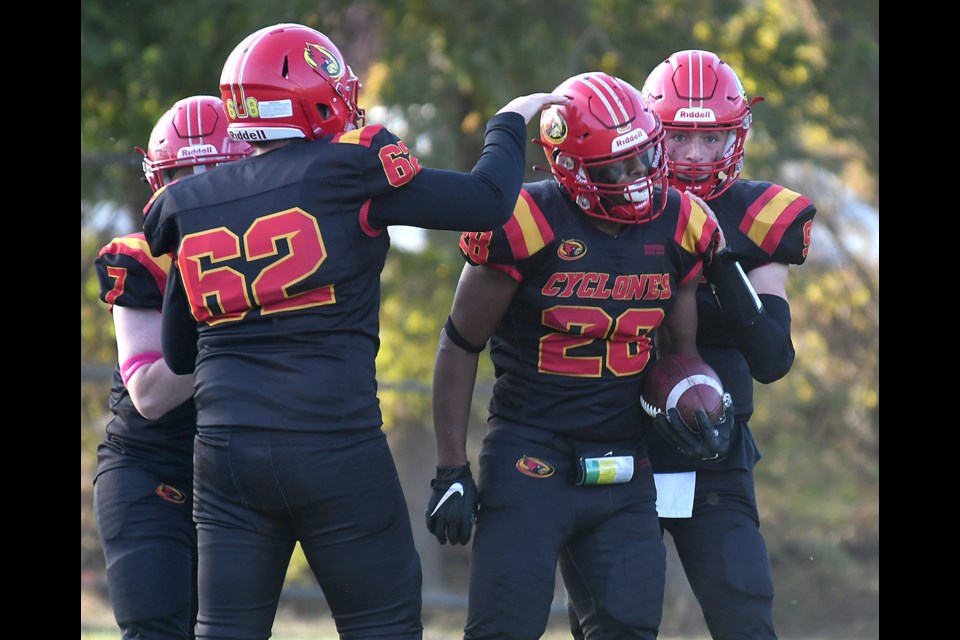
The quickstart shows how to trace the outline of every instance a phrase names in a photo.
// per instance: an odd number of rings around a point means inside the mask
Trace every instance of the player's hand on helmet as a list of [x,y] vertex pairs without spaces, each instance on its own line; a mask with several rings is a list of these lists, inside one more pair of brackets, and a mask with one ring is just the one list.
[[518,97],[512,100],[496,113],[514,112],[522,115],[527,123],[536,115],[549,106],[557,104],[566,104],[570,102],[570,98],[561,94],[543,93],[536,93]]
[[734,416],[732,399],[729,393],[724,393],[723,398],[724,411],[716,424],[712,424],[709,418],[701,408],[696,411],[696,419],[699,432],[695,432],[685,424],[677,410],[673,408],[667,409],[667,414],[659,413],[654,419],[654,425],[660,435],[672,443],[686,455],[703,461],[715,461],[725,459],[728,453],[730,437],[734,423]]
[[477,507],[477,492],[468,461],[465,465],[448,467],[438,466],[436,476],[431,482],[432,493],[425,512],[427,529],[439,540],[440,544],[466,545],[470,540]]

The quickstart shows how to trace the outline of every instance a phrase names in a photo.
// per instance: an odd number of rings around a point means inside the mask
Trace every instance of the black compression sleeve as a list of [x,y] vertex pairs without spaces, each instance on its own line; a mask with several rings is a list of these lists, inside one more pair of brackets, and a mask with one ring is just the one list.
[[181,375],[192,373],[195,368],[198,346],[197,324],[189,310],[187,297],[179,275],[179,270],[172,266],[168,279],[163,304],[161,331],[161,342],[164,359],[167,365],[174,374]]
[[733,256],[728,246],[714,255],[712,261],[704,267],[704,273],[713,288],[715,297],[726,318],[740,326],[749,326],[759,321],[763,313],[763,307],[753,287],[738,261]]
[[374,198],[370,203],[369,220],[376,227],[402,225],[459,231],[485,231],[494,229],[506,223],[512,214],[524,176],[526,126],[522,116],[513,112],[496,115],[488,122],[483,153],[471,172],[465,173],[440,169],[425,168],[408,184],[384,196]]
[[732,333],[737,346],[747,361],[752,377],[759,382],[766,384],[780,379],[788,373],[794,361],[795,351],[791,336],[791,316],[788,302],[779,296],[760,293],[759,297],[763,304],[764,311],[760,318],[751,326],[739,326],[732,329]]

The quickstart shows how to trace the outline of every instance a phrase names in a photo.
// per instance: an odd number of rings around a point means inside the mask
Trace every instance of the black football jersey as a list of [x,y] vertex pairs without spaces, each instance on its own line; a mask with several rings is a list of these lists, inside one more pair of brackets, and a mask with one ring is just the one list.
[[[809,198],[774,183],[741,179],[725,192],[708,203],[718,218],[728,246],[746,273],[762,265],[775,262],[790,265],[802,265],[807,258],[816,208]],[[718,374],[726,391],[731,393],[738,424],[747,422],[753,412],[753,380],[745,359],[732,340],[729,327],[708,284],[704,280],[698,288],[698,330],[697,345],[702,358],[712,366]],[[679,471],[698,466],[740,468],[751,468],[760,457],[750,431],[745,426],[741,432],[735,432],[727,460],[720,462],[700,463],[685,456],[654,434],[648,435],[648,446],[656,471]]]
[[[138,413],[121,378],[118,364],[114,369],[109,404],[113,417],[107,425],[105,445],[120,453],[130,455],[147,462],[172,466],[188,475],[192,467],[193,438],[196,431],[196,415],[193,400],[188,400],[155,421],[148,420]],[[100,298],[112,310],[115,304],[124,307],[160,310],[171,260],[168,254],[155,259],[150,253],[142,232],[116,238],[101,249],[95,262]],[[111,465],[122,464],[122,458],[111,456]],[[105,472],[109,466],[101,465],[97,473]]]
[[[198,328],[195,376],[199,426],[240,426],[299,431],[333,431],[382,425],[374,367],[379,344],[380,276],[390,244],[387,224],[409,224],[441,229],[467,229],[490,210],[469,188],[490,190],[488,182],[470,174],[422,169],[397,136],[378,124],[316,141],[300,141],[181,180],[158,192],[146,210],[145,233],[154,254],[175,250],[183,287]],[[517,114],[503,114],[488,122],[487,145],[474,173],[502,173],[491,181],[495,184],[521,183],[524,121]],[[465,196],[474,199],[458,211],[442,205]],[[506,217],[497,211],[488,229]]]
[[701,275],[700,256],[711,240],[712,223],[698,206],[671,188],[665,212],[649,223],[623,226],[618,236],[605,235],[573,204],[557,182],[551,179],[524,185],[510,222],[493,232],[463,234],[459,244],[466,261],[502,270],[520,283],[519,289],[491,338],[490,355],[497,374],[490,406],[490,416],[572,436],[601,440],[632,438],[645,422],[639,403],[641,375],[649,361],[652,335],[670,309],[676,287]]

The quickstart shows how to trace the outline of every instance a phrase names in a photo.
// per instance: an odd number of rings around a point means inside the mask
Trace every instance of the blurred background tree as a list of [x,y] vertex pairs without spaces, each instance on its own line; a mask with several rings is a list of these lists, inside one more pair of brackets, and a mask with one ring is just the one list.
[[[438,0],[381,1],[283,0],[260,4],[226,0],[152,2],[83,0],[81,16],[81,568],[97,572],[103,563],[89,506],[96,447],[107,419],[108,375],[116,360],[111,321],[98,297],[92,258],[112,236],[138,229],[149,188],[143,183],[137,147],[145,147],[154,120],[175,100],[191,94],[217,94],[221,64],[240,39],[260,27],[287,21],[308,24],[332,37],[364,84],[361,98],[370,122],[382,122],[403,137],[425,165],[467,170],[479,155],[485,120],[515,95],[549,90],[574,73],[601,69],[641,86],[649,70],[674,50],[699,47],[717,52],[739,72],[750,97],[762,96],[747,145],[745,177],[778,181],[810,197],[819,207],[810,259],[789,278],[798,359],[789,377],[759,389],[753,427],[765,457],[757,469],[761,514],[778,582],[777,613],[783,632],[812,633],[833,628],[841,638],[856,633],[864,618],[878,621],[879,569],[879,15],[877,2],[860,0],[518,0],[508,3],[454,3]],[[442,548],[425,535],[421,515],[435,458],[429,407],[429,389],[437,334],[449,307],[461,266],[454,233],[426,232],[417,251],[394,250],[383,277],[382,345],[378,363],[386,425],[401,468],[425,573],[425,592],[462,591],[469,550]],[[703,632],[693,604],[668,601],[667,622],[676,631]],[[480,441],[492,371],[484,357],[471,437]],[[546,164],[539,146],[529,144],[529,180],[547,176],[532,167]],[[299,560],[291,567],[290,582],[313,583]]]

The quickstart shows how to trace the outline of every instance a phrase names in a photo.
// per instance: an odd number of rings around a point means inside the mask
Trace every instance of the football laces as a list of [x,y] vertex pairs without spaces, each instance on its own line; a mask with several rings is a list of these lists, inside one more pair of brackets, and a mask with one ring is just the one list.
[[654,406],[646,401],[644,397],[641,394],[640,400],[641,406],[646,413],[652,418],[656,418],[657,414],[664,413],[663,409],[659,409]]

